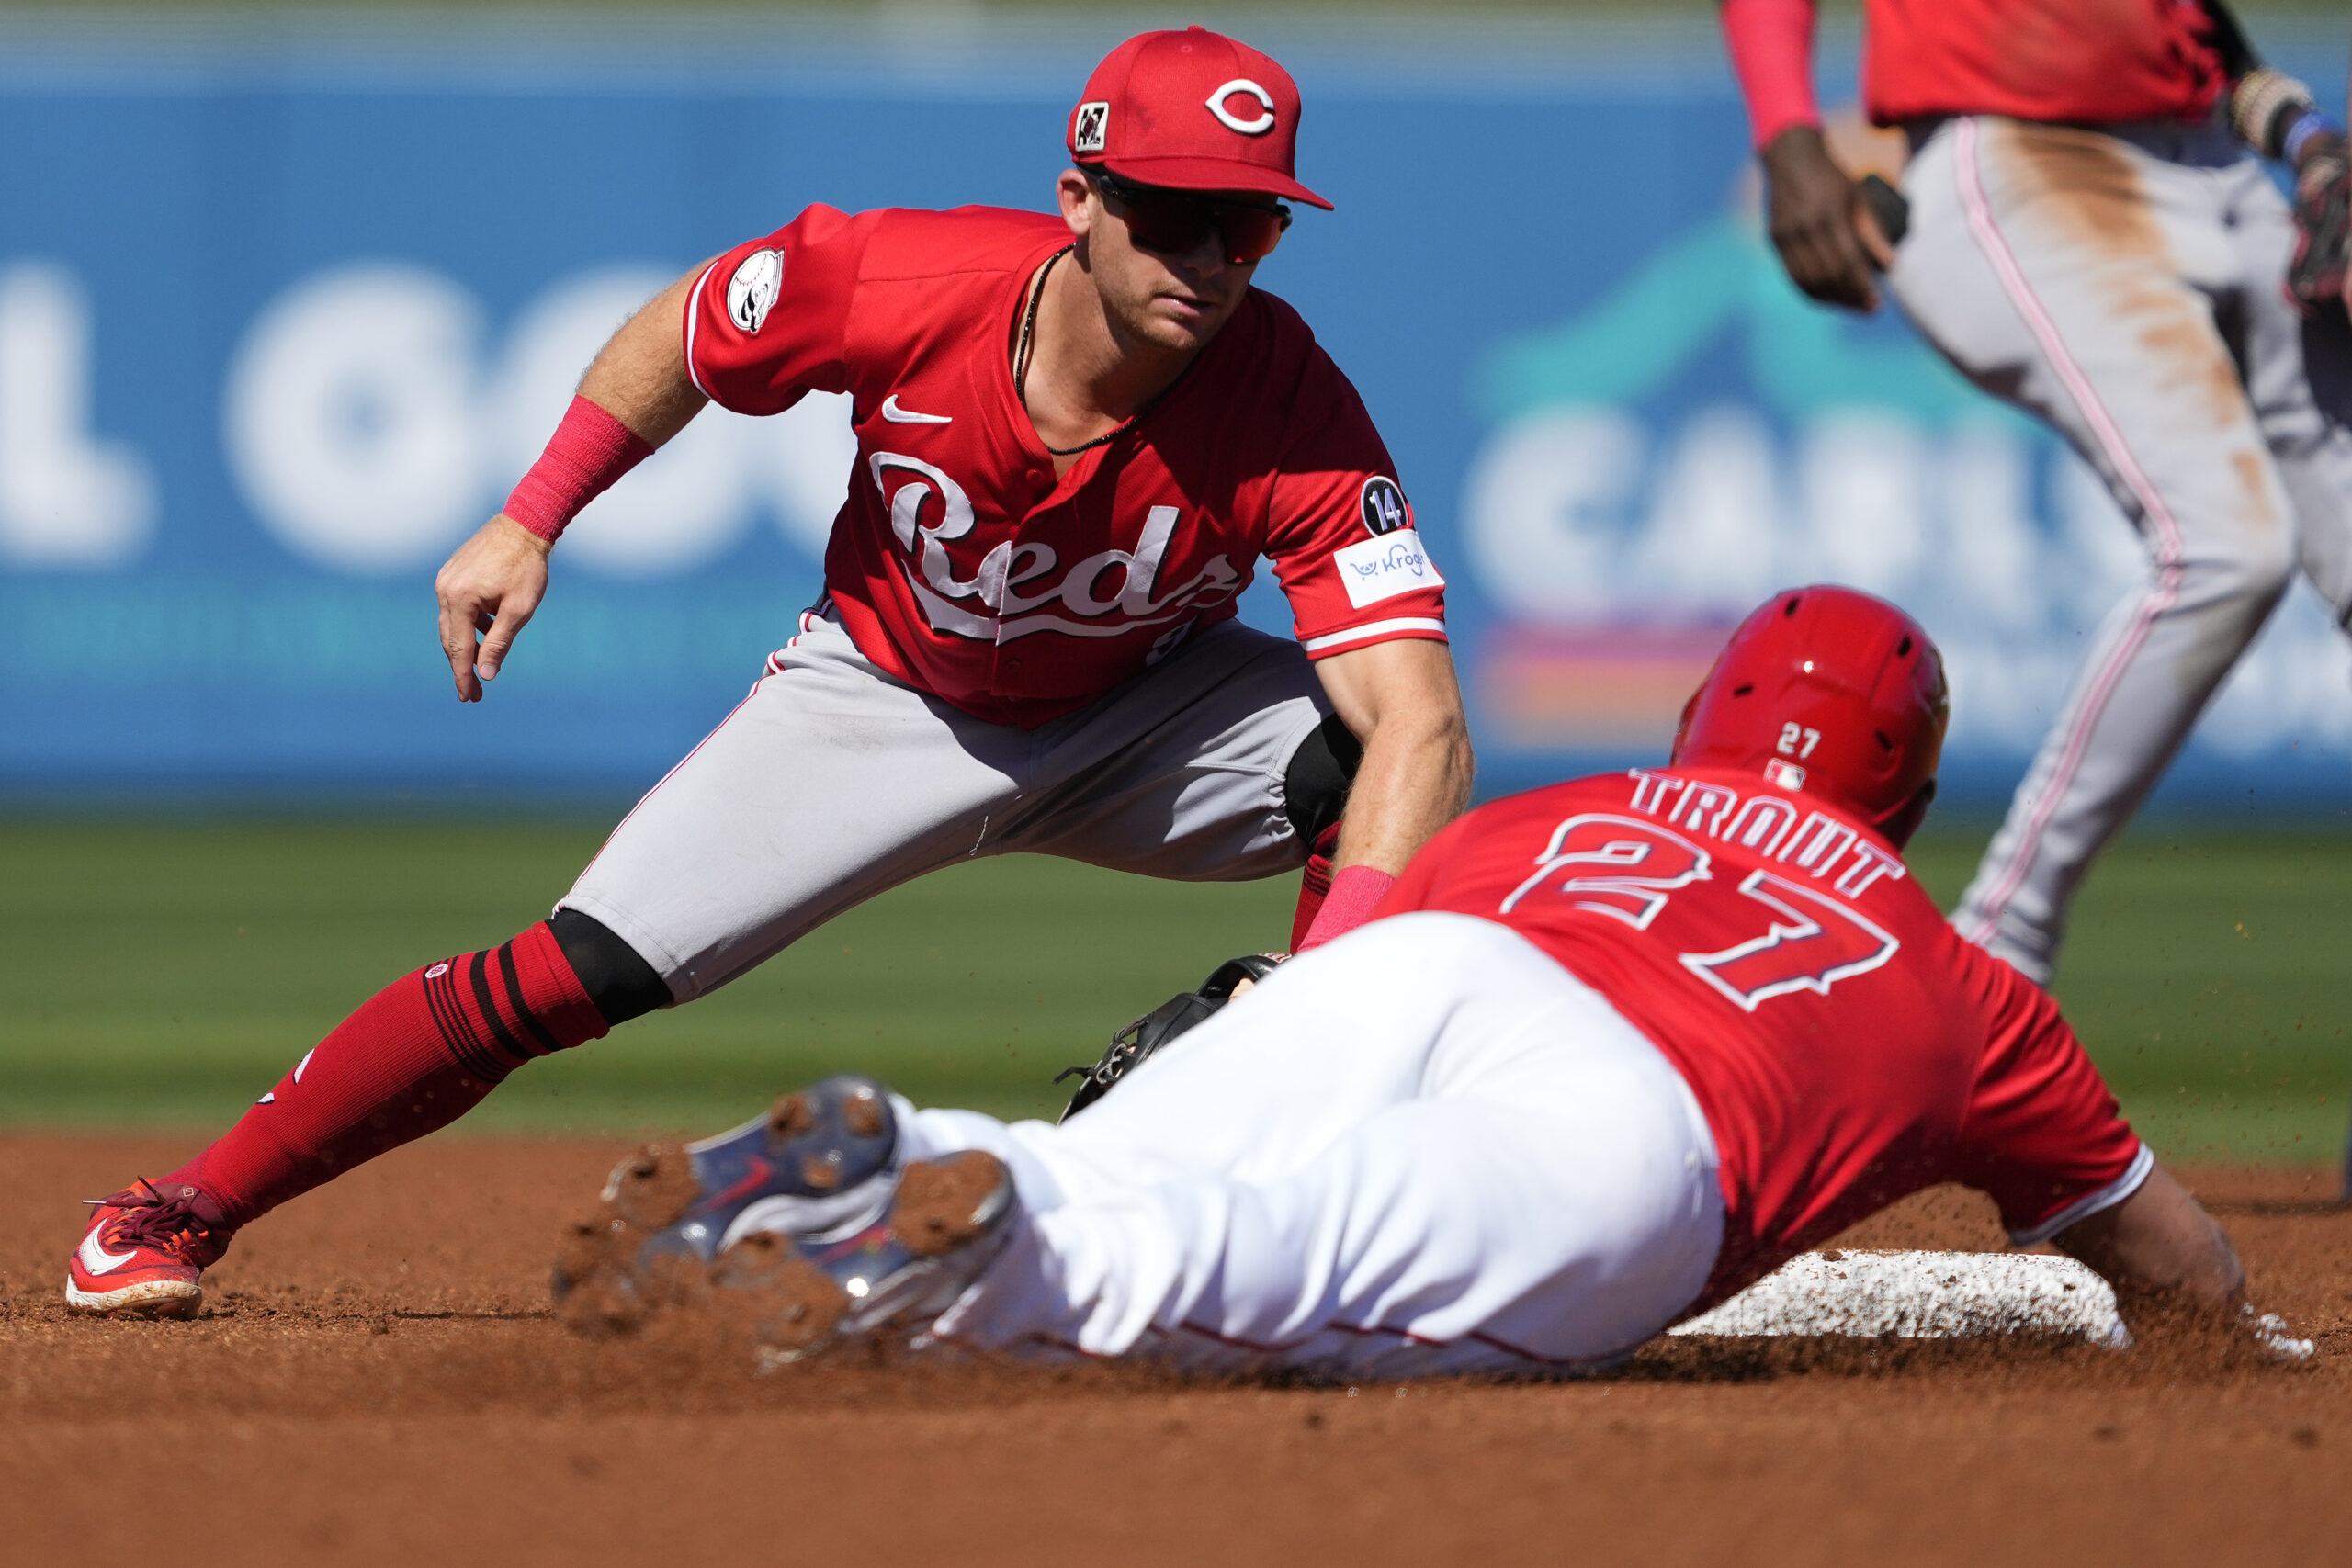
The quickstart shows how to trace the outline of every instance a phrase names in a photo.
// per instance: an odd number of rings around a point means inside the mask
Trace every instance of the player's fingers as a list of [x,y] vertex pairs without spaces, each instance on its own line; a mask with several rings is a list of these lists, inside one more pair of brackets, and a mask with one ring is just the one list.
[[440,598],[439,630],[441,647],[449,662],[453,680],[460,701],[479,701],[482,691],[474,671],[477,608],[470,601],[460,602],[445,593]]
[[457,686],[457,701],[463,703],[480,703],[482,699],[482,682],[473,675],[473,633],[462,626],[454,632],[445,626],[442,629],[442,654],[449,662],[449,678]]
[[535,609],[534,604],[511,598],[502,605],[475,658],[475,665],[481,681],[494,680],[519,631],[528,623]]
[[1848,275],[1847,282],[1849,297],[1845,302],[1859,310],[1867,313],[1875,312],[1879,306],[1879,296],[1874,271],[1858,256]]
[[1790,268],[1792,277],[1810,298],[1826,303],[1851,307],[1858,299],[1851,271],[1826,235],[1810,236]]
[[1819,236],[1819,265],[1823,288],[1818,297],[1837,304],[1862,310],[1875,310],[1877,304],[1876,288],[1868,258],[1851,226],[1840,221],[1827,227]]
[[1852,209],[1852,225],[1854,233],[1870,265],[1876,272],[1883,273],[1894,265],[1894,251],[1868,202],[1858,198]]
[[1784,218],[1772,236],[1791,278],[1808,297],[1826,303],[1850,305],[1856,302],[1853,269],[1839,245],[1845,225],[1842,212],[1815,207]]

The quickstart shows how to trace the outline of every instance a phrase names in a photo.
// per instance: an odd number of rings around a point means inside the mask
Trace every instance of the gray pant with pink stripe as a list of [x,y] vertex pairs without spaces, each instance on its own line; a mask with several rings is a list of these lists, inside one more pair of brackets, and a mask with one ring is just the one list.
[[1973,116],[1944,122],[1918,149],[1905,176],[1912,220],[1890,277],[1894,294],[1923,333],[1976,384],[2051,424],[2095,467],[2141,535],[2150,563],[2145,578],[2102,624],[2060,713],[1953,918],[1960,931],[2040,981],[2049,978],[2071,898],[2091,859],[2153,787],[2228,671],[2256,634],[2300,568],[2352,624],[2352,428],[2314,400],[2312,382],[2340,388],[2352,365],[2343,332],[2308,327],[2285,301],[2279,286],[2294,240],[2290,212],[2261,164],[2221,128],[2120,126],[2099,130]]

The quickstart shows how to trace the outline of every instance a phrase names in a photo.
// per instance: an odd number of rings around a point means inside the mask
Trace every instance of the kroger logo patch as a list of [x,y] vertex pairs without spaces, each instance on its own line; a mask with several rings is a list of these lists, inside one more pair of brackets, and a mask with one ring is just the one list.
[[1333,553],[1352,606],[1360,608],[1416,589],[1442,587],[1444,581],[1423,549],[1416,531],[1407,527],[1346,547]]

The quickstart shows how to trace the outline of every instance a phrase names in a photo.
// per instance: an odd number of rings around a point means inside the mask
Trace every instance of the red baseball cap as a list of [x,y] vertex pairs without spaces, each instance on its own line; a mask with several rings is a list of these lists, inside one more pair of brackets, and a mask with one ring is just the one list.
[[1069,120],[1067,141],[1072,159],[1138,184],[1173,189],[1252,191],[1292,198],[1330,210],[1333,205],[1295,178],[1295,138],[1302,107],[1296,86],[1287,72],[1269,56],[1234,39],[1196,26],[1184,30],[1143,33],[1116,47],[1093,72]]

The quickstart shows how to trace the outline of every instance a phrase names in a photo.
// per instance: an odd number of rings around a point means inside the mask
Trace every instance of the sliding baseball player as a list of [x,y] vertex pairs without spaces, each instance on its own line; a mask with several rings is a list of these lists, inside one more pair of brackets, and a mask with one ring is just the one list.
[[866,1078],[839,1077],[784,1099],[770,1115],[697,1146],[650,1148],[616,1171],[604,1207],[566,1239],[556,1280],[566,1317],[586,1328],[626,1327],[659,1312],[710,1311],[750,1329],[771,1359],[805,1356],[864,1334],[1023,1354],[1139,1357],[1204,1370],[1292,1369],[1346,1377],[1450,1372],[1553,1373],[1603,1365],[1909,1191],[1955,1179],[1991,1193],[2017,1242],[2053,1241],[2114,1282],[2127,1319],[2142,1334],[2187,1322],[2246,1332],[2241,1270],[2222,1233],[2140,1144],[2049,996],[1956,935],[1907,874],[1900,852],[1930,801],[1947,709],[1939,655],[1908,615],[1865,594],[1819,587],[1779,593],[1744,622],[1690,706],[1668,765],[1568,782],[1480,807],[1433,839],[1364,928],[1287,963],[1057,1127],[910,1107]]

